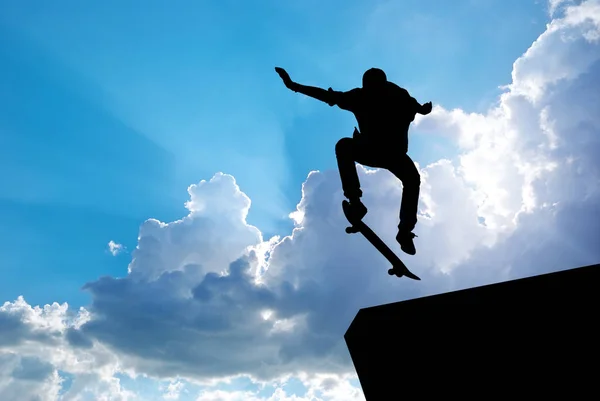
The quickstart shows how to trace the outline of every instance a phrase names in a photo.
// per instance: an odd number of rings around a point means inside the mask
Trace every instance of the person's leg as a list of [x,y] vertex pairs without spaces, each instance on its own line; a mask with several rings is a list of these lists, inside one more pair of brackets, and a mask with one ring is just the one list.
[[337,162],[344,196],[349,200],[350,204],[354,207],[357,214],[361,219],[367,214],[367,209],[361,201],[362,193],[355,163],[363,158],[365,151],[364,144],[356,136],[352,138],[346,137],[339,140],[336,144],[335,149]]
[[360,184],[355,164],[355,139],[347,137],[341,139],[336,143],[335,152],[344,196],[351,201],[359,198],[362,196],[362,192],[360,188]]
[[406,154],[401,154],[395,161],[389,170],[402,182],[403,186],[402,198],[399,215],[398,233],[396,239],[400,244],[403,251],[408,254],[415,255],[416,251],[413,241],[415,236],[412,232],[416,225],[417,221],[418,204],[420,188],[420,175],[412,159]]

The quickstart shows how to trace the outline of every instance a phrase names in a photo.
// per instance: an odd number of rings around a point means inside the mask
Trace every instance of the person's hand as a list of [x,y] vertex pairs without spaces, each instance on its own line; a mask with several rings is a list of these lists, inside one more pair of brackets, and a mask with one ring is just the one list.
[[432,102],[428,102],[424,104],[423,103],[420,114],[426,115],[429,114],[432,110]]
[[280,67],[275,67],[275,71],[276,71],[283,81],[283,82],[287,88],[293,90],[294,83],[285,69],[284,69]]

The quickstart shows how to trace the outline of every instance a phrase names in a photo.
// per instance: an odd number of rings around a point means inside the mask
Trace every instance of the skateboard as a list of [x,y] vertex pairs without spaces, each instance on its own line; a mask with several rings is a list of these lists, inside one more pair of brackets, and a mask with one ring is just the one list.
[[392,250],[362,221],[358,219],[353,215],[353,211],[348,201],[344,200],[342,203],[342,208],[345,216],[352,226],[346,228],[345,231],[349,234],[360,232],[392,265],[392,268],[388,270],[388,275],[396,275],[397,277],[401,277],[405,276],[414,280],[420,280],[420,278],[411,272]]

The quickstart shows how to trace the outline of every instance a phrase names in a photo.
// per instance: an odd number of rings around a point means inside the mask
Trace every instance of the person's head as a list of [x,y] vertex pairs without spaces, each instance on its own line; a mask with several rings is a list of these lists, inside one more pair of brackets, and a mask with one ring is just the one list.
[[378,68],[369,68],[363,75],[362,80],[362,84],[363,88],[370,88],[377,87],[386,82],[387,82],[387,78],[385,72]]

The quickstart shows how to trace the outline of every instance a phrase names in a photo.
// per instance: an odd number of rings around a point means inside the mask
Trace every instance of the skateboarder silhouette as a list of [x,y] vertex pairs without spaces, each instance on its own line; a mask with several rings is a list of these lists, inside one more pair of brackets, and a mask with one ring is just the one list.
[[389,81],[383,70],[376,68],[371,68],[364,73],[362,79],[362,87],[343,92],[303,85],[294,82],[283,68],[275,67],[276,71],[287,88],[339,108],[353,113],[359,126],[354,129],[353,136],[340,139],[335,146],[336,156],[344,195],[358,216],[362,219],[367,213],[367,207],[361,202],[362,192],[355,164],[356,162],[369,167],[386,169],[395,175],[403,184],[403,190],[399,216],[398,232],[396,239],[405,253],[413,256],[416,252],[413,239],[416,235],[412,232],[417,222],[417,213],[420,185],[420,175],[413,161],[408,155],[408,130],[417,113],[424,115],[429,114],[433,108],[431,102],[421,104],[404,89]]

